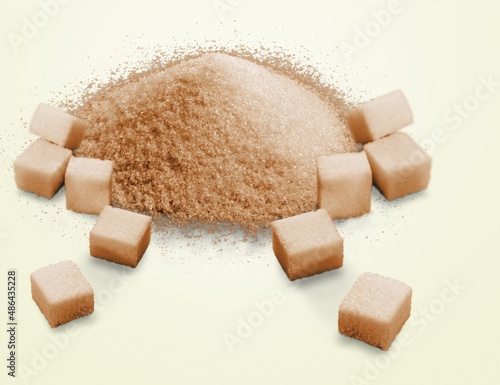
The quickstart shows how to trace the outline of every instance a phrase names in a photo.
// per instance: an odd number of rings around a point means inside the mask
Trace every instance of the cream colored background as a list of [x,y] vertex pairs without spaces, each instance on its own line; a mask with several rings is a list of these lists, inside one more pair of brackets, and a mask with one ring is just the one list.
[[[474,93],[480,77],[500,80],[498,6],[495,1],[480,0],[469,2],[417,0],[400,2],[404,10],[350,62],[335,50],[342,42],[352,43],[357,26],[362,29],[372,17],[369,12],[387,7],[387,1],[281,1],[243,0],[220,21],[210,1],[69,1],[30,42],[16,53],[7,41],[8,32],[19,32],[23,17],[31,17],[40,7],[36,1],[11,2],[1,7],[1,30],[0,219],[0,322],[6,320],[6,270],[13,267],[18,271],[19,364],[34,370],[28,378],[11,380],[1,364],[0,383],[61,384],[127,384],[150,383],[193,384],[353,384],[353,375],[362,376],[367,363],[383,362],[382,351],[340,336],[336,329],[338,305],[358,275],[367,270],[405,281],[414,288],[413,315],[422,322],[424,308],[437,305],[446,281],[457,280],[467,288],[423,329],[408,322],[403,330],[412,340],[388,366],[365,383],[384,384],[499,383],[498,358],[500,311],[498,305],[498,226],[500,186],[498,182],[498,140],[500,87],[454,130],[442,117],[445,112]],[[422,142],[443,128],[447,138],[435,147],[431,188],[427,191],[389,205],[376,192],[373,214],[338,224],[346,243],[345,268],[291,284],[275,261],[268,236],[254,243],[242,243],[237,239],[215,244],[210,236],[188,240],[177,234],[156,234],[139,268],[131,270],[91,258],[88,253],[88,234],[96,218],[65,211],[63,190],[51,202],[16,190],[13,180],[12,162],[32,139],[25,124],[38,102],[67,96],[81,80],[84,84],[93,76],[104,80],[121,61],[137,61],[154,44],[168,48],[174,41],[197,41],[204,36],[222,41],[275,41],[295,51],[304,45],[325,76],[332,76],[363,99],[400,87],[408,94],[417,121],[407,131]],[[52,331],[30,297],[29,274],[35,269],[67,258],[77,262],[94,287],[99,308],[93,315]],[[282,292],[286,300],[231,354],[222,340],[225,332],[235,334],[239,316],[245,318],[256,309],[253,302],[267,300],[274,289]],[[6,358],[6,332],[0,332],[0,359]],[[51,356],[34,369],[39,354]],[[61,346],[54,350],[54,338]]]

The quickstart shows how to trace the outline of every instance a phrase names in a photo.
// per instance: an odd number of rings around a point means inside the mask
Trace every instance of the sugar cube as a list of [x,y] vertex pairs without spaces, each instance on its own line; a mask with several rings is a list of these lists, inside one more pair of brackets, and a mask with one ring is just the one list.
[[359,143],[364,143],[372,141],[395,132],[409,125],[413,122],[413,114],[407,99],[401,90],[396,90],[359,105],[348,111],[345,115],[348,125],[355,140]]
[[271,225],[273,250],[280,264],[290,280],[298,279],[341,267],[343,263],[343,240],[337,231],[329,214],[325,209],[320,209],[314,212],[310,212],[275,221]]
[[53,328],[73,320],[87,315],[93,312],[94,308],[94,293],[92,288],[89,283],[75,263],[71,261],[66,261],[40,268],[30,275],[32,297],[51,327]]
[[75,149],[79,147],[85,135],[88,125],[86,121],[56,108],[43,103],[40,103],[34,113],[29,126],[31,132],[46,140],[70,149]]
[[51,199],[63,184],[66,169],[72,154],[71,150],[67,149],[46,141],[42,139],[38,139],[29,146],[14,162],[15,181],[18,188]]
[[106,206],[102,211],[95,225],[90,233],[90,254],[95,257],[103,259],[120,264],[136,267],[149,245],[151,234],[151,225],[152,221],[151,217],[117,208]]
[[410,136],[402,132],[398,132],[386,137],[364,145],[364,151],[366,152],[373,174],[374,182],[388,200],[395,199],[427,188],[430,180],[431,158]]
[[69,162],[66,172],[65,178],[66,188],[66,205],[67,209],[80,213],[95,214],[99,214],[104,207],[111,204],[112,194],[112,184],[113,162],[108,160],[103,160],[91,158],[76,157],[72,157]]
[[339,307],[338,324],[339,332],[347,336],[355,338],[383,350],[389,350],[390,346],[410,315],[411,305],[412,289],[404,283],[393,279],[370,273],[365,273],[359,277]]
[[348,218],[362,215],[370,212],[371,204],[372,174],[370,166],[365,153],[362,151],[357,153],[352,153],[336,154],[325,156],[321,156],[317,158],[317,184],[318,206],[327,210],[332,219]]

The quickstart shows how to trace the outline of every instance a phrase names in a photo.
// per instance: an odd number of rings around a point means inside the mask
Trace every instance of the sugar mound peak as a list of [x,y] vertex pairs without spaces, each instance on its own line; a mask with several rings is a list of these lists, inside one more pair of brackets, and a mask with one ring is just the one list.
[[227,222],[252,228],[268,225],[271,221],[316,209],[315,158],[320,155],[356,151],[356,146],[348,130],[339,118],[342,113],[336,104],[321,97],[319,92],[291,77],[249,60],[221,53],[208,53],[173,65],[130,74],[126,79],[103,86],[99,91],[84,98],[74,113],[90,122],[90,127],[76,155],[114,160],[113,202],[118,206],[159,216],[166,215],[179,224],[190,221]]

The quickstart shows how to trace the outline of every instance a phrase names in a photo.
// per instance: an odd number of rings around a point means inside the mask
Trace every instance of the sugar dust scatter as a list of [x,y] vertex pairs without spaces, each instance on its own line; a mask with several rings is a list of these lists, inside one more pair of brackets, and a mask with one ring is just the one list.
[[342,97],[333,93],[325,97],[325,90],[300,80],[293,72],[225,53],[204,53],[194,57],[163,66],[155,65],[103,85],[96,91],[86,95],[71,112],[90,121],[91,127],[76,155],[114,160],[114,183],[113,200],[115,205],[159,217],[166,217],[178,226],[193,223],[227,223],[252,230],[268,226],[271,221],[316,209],[316,185],[315,160],[318,155],[357,151],[356,146],[341,117],[346,105]]

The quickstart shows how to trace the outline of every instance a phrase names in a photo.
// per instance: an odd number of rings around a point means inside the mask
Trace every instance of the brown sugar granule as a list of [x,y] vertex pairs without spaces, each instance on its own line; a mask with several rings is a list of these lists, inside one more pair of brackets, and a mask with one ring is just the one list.
[[357,151],[356,146],[349,131],[339,117],[343,112],[310,87],[269,67],[241,58],[221,53],[207,53],[169,66],[132,73],[126,78],[102,86],[100,90],[85,97],[73,113],[91,123],[77,155],[114,161],[113,200],[116,206],[150,214],[157,218],[166,214],[174,223],[183,224],[193,221],[230,223],[253,229],[268,225],[271,221],[313,210],[316,206],[316,188],[315,159],[321,155]]

